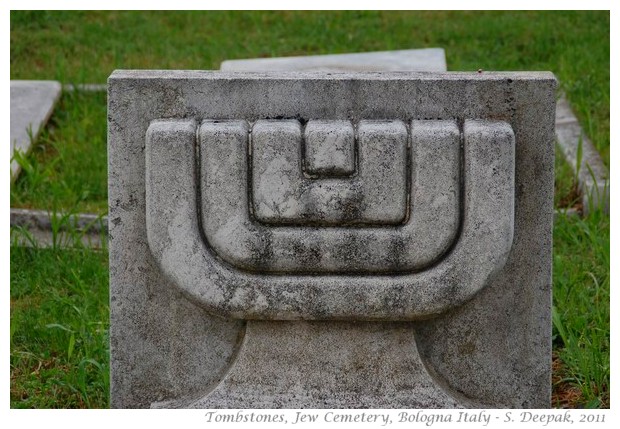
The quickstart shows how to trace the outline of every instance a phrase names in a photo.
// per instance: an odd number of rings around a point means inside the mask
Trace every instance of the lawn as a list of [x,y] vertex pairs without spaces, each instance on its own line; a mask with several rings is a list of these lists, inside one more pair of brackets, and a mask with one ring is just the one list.
[[10,254],[11,286],[10,362],[11,368],[10,395],[12,408],[105,408],[108,404],[109,379],[108,332],[108,279],[107,252],[98,252],[84,248],[65,250],[57,248],[34,248],[13,246]]
[[[609,12],[133,12],[11,12],[11,79],[55,79],[65,83],[103,83],[115,68],[217,69],[224,59],[439,47],[445,48],[449,70],[549,70],[555,73],[585,130],[609,166]],[[107,407],[107,252],[11,247],[11,407]],[[595,211],[585,219],[558,215],[554,232],[554,405],[574,407],[609,407],[609,217]],[[65,92],[47,128],[30,155],[21,159],[23,173],[11,187],[11,206],[105,213],[107,205],[106,174],[106,94],[78,92]],[[571,206],[575,199],[573,175],[568,166],[559,156],[556,160],[556,206]]]
[[558,359],[554,375],[556,404],[572,407],[609,407],[610,347],[610,307],[610,222],[609,217],[596,210],[586,219],[570,216],[558,215],[554,227],[554,246],[553,269],[554,303],[553,312],[554,338],[554,350]]

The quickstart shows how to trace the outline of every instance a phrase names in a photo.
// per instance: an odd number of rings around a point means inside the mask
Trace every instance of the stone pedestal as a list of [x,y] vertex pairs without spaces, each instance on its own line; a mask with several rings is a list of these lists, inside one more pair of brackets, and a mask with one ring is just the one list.
[[412,323],[334,322],[278,322],[252,321],[247,324],[244,341],[234,363],[221,382],[211,391],[205,391],[204,397],[182,405],[193,408],[347,408],[353,406],[357,408],[432,408],[443,407],[456,408],[473,405],[470,401],[448,388],[430,375],[417,349]]

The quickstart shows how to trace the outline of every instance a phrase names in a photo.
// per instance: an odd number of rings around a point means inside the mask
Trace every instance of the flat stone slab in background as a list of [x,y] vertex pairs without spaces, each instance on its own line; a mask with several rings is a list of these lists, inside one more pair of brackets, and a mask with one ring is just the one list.
[[42,229],[35,227],[30,227],[26,229],[17,229],[11,228],[11,246],[16,246],[45,248],[52,247],[69,249],[86,247],[94,249],[105,249],[107,240],[105,233],[83,232],[78,232],[62,230],[55,233],[48,229]]
[[[610,183],[609,170],[604,164],[597,150],[583,131],[565,96],[563,96],[557,101],[556,112],[556,137],[562,153],[573,169],[577,178],[583,201],[583,211],[586,215],[591,208],[601,207],[605,213],[609,213]],[[582,153],[581,160],[577,160],[580,142],[582,147]]]
[[74,214],[59,212],[54,213],[49,211],[11,208],[10,213],[11,237],[11,245],[15,245],[31,247],[68,247],[85,246],[99,249],[105,247],[108,217],[95,214]]
[[107,233],[107,226],[108,220],[107,216],[101,216],[96,214],[82,213],[77,213],[73,214],[60,212],[55,213],[44,210],[39,210],[11,208],[10,213],[10,223],[11,227],[20,227],[28,229],[38,229],[48,231],[52,231],[54,222],[59,225],[58,229],[88,230],[94,233]]
[[[11,118],[10,132],[11,158],[17,148],[25,154],[29,149],[32,141],[36,140],[39,133],[51,115],[61,93],[61,86],[59,82],[53,81],[24,81],[12,80],[10,96],[11,100],[10,114]],[[20,170],[19,165],[14,159],[11,163],[11,181],[16,178]]]
[[338,72],[373,71],[405,71],[438,72],[448,71],[443,48],[428,48],[426,49],[419,49],[340,54],[267,58],[231,60],[223,61],[219,70],[226,71],[254,71],[258,72],[277,71],[334,71]]

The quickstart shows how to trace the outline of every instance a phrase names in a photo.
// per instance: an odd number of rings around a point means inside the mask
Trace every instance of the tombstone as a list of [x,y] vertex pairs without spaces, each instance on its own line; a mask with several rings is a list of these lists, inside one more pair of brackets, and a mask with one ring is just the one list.
[[168,71],[114,71],[109,80],[109,189],[111,320],[111,406],[133,408],[432,408],[487,407],[541,408],[550,406],[551,368],[551,258],[553,207],[555,78],[549,73],[241,73]]

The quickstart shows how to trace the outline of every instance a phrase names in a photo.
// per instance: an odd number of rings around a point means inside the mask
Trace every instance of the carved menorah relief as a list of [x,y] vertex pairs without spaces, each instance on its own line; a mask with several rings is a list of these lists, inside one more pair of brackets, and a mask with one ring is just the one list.
[[[164,270],[180,288],[195,296],[211,296],[210,266],[196,263],[178,264],[178,259],[207,258],[228,281],[237,282],[237,288],[254,287],[265,296],[276,294],[281,287],[320,287],[324,278],[337,275],[343,295],[365,283],[380,283],[384,297],[399,289],[411,304],[392,316],[387,308],[352,315],[346,304],[337,312],[361,320],[375,317],[378,310],[385,319],[410,319],[439,312],[461,302],[483,287],[487,278],[502,264],[512,244],[514,202],[514,135],[510,125],[500,121],[464,120],[462,132],[455,120],[414,120],[407,124],[398,120],[348,122],[344,121],[308,121],[304,130],[297,120],[259,120],[252,124],[241,120],[203,120],[199,125],[194,121],[160,120],[152,122],[147,133],[147,206],[149,243]],[[264,311],[267,319],[285,310],[274,300]],[[313,303],[308,301],[301,312],[291,311],[287,318],[311,315]],[[205,300],[208,306],[232,306],[233,300]],[[450,282],[457,271],[460,278],[470,278],[457,288]],[[474,263],[478,269],[476,277],[465,274]],[[257,311],[252,301],[243,302],[249,312]],[[285,285],[280,274],[289,274]],[[176,181],[165,180],[172,174]],[[166,259],[173,252],[176,258]]]

